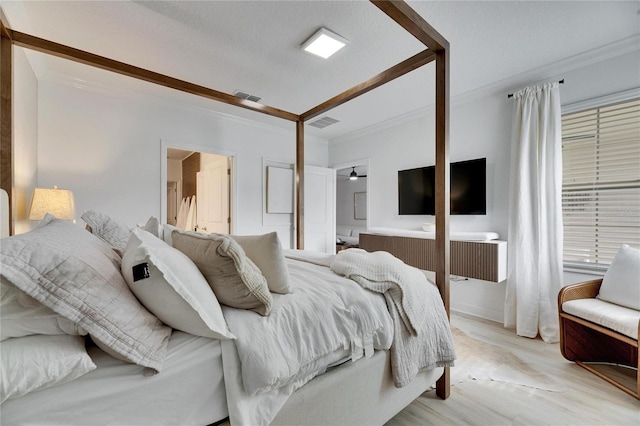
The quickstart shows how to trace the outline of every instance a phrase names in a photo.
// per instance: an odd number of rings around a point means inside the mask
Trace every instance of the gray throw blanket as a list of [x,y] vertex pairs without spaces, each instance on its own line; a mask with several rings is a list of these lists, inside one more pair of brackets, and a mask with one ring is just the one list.
[[350,249],[339,252],[330,264],[332,270],[353,280],[364,288],[384,294],[390,314],[394,322],[394,339],[391,349],[394,383],[396,387],[402,387],[410,383],[420,371],[440,367],[449,367],[454,366],[455,354],[449,322],[443,304],[436,286],[427,280],[423,272],[416,268],[407,265],[387,252],[377,252],[371,253],[358,249]]

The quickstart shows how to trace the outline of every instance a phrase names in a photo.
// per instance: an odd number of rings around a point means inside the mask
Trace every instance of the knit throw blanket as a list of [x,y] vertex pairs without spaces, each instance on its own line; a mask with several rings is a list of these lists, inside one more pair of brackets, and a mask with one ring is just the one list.
[[440,367],[449,367],[454,365],[455,353],[449,322],[437,287],[427,279],[424,273],[418,269],[405,264],[387,252],[377,252],[369,253],[360,249],[349,249],[337,253],[330,266],[332,270],[353,280],[363,287],[372,291],[384,294],[390,314],[394,322],[394,340],[391,349],[393,374],[395,387],[402,387],[411,382],[420,371]]

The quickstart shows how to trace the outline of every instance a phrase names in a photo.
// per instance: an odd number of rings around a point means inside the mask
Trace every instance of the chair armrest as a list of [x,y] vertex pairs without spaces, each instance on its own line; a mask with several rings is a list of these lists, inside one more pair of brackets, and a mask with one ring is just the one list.
[[575,284],[569,285],[561,289],[558,296],[558,306],[560,310],[563,303],[567,301],[579,299],[594,298],[598,295],[602,281],[602,277],[597,279],[591,280]]

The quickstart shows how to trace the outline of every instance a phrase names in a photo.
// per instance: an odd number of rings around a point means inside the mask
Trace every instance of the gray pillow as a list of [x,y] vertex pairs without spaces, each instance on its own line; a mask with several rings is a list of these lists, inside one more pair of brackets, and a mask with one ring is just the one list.
[[211,287],[219,302],[223,304],[234,308],[251,310],[264,316],[269,314],[272,306],[272,297],[269,291],[266,280],[258,268],[246,255],[237,242],[227,235],[215,234],[203,234],[173,230],[172,235],[172,242],[173,246],[188,256],[197,266]]
[[276,232],[272,232],[264,235],[246,236],[230,235],[242,248],[246,254],[256,265],[260,270],[266,279],[270,291],[276,293],[285,294],[290,293],[291,283],[288,269],[280,241]]
[[128,241],[130,233],[130,230],[123,224],[105,214],[92,211],[86,211],[81,217],[85,223],[89,226],[91,233],[92,233],[115,249],[119,251],[119,255],[123,253]]
[[67,221],[46,217],[41,226],[31,232],[3,239],[0,249],[2,266],[0,273],[15,286],[57,313],[76,323],[114,352],[131,362],[160,371],[166,354],[171,328],[165,326],[142,306],[129,289],[120,272],[120,257],[105,243],[80,227]]

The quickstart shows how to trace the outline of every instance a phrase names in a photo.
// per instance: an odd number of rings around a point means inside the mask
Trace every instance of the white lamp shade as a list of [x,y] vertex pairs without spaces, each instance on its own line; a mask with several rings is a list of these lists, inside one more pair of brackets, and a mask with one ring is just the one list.
[[75,220],[75,206],[73,193],[70,190],[58,189],[55,185],[53,189],[41,188],[35,188],[29,214],[29,220],[43,220],[46,212],[60,219],[71,220]]

